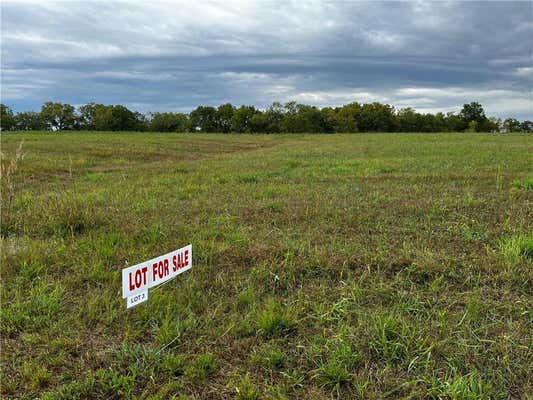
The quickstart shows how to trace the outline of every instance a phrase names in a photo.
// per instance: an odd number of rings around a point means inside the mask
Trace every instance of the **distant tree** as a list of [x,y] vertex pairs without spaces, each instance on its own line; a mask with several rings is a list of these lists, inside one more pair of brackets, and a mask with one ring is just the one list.
[[325,107],[321,109],[320,108],[321,117],[324,127],[324,133],[331,133],[335,132],[335,123],[337,110],[331,107]]
[[503,123],[503,127],[504,131],[509,132],[520,132],[521,130],[521,126],[520,122],[516,119],[512,118],[506,118]]
[[157,132],[185,132],[187,129],[187,116],[182,113],[153,113],[149,125],[149,130]]
[[267,108],[264,114],[266,118],[267,122],[267,126],[264,132],[271,133],[277,133],[281,132],[281,123],[286,113],[286,109],[282,104],[278,102],[274,102],[272,105]]
[[41,117],[49,129],[54,130],[69,130],[74,129],[76,121],[75,112],[75,108],[71,105],[58,102],[47,102],[42,106],[41,113]]
[[150,122],[146,115],[140,112],[136,111],[135,110],[134,115],[136,120],[134,130],[137,131],[149,131],[150,129]]
[[370,131],[383,132],[391,132],[397,130],[397,121],[394,114],[394,108],[387,104],[383,104],[376,102],[369,104],[364,104],[361,109],[357,123],[360,131],[366,132]]
[[429,113],[423,114],[417,112],[411,108],[406,108],[398,111],[396,115],[397,123],[397,129],[402,132],[440,132],[449,130],[447,125],[446,116],[442,113],[438,113],[434,115]]
[[238,108],[229,103],[223,104],[217,107],[199,106],[189,114],[173,113],[153,113],[150,118],[140,112],[132,111],[121,105],[107,105],[91,103],[79,107],[76,114],[73,106],[68,104],[49,102],[44,104],[40,113],[20,113],[15,115],[11,109],[5,105],[0,106],[0,126],[1,130],[16,129],[43,129],[60,130],[67,129],[106,130],[169,131],[263,133],[334,133],[391,131],[410,132],[432,132],[455,131],[490,132],[508,131],[513,132],[533,132],[533,122],[527,121],[521,122],[513,118],[509,118],[502,122],[499,118],[487,118],[481,104],[474,102],[464,104],[460,113],[420,113],[409,107],[395,111],[393,106],[377,102],[366,104],[350,103],[340,107],[328,107],[320,108],[291,101],[284,104],[275,102],[264,111],[259,110],[251,106],[242,106]]
[[271,119],[271,115],[267,112],[256,112],[250,119],[249,124],[250,132],[255,133],[274,133],[279,132],[279,127],[276,122]]
[[5,130],[11,130],[15,127],[15,123],[14,114],[10,107],[6,105],[2,104],[0,104],[0,130],[4,131]]
[[300,104],[293,102],[285,103],[285,112],[281,121],[281,131],[288,133],[318,133],[324,131],[324,124],[321,112],[316,107]]
[[398,126],[399,131],[404,132],[415,132],[419,131],[421,123],[421,116],[411,108],[405,108],[397,111],[397,120]]
[[46,129],[46,124],[43,120],[40,113],[36,112],[29,111],[27,112],[20,112],[16,114],[14,118],[15,122],[15,128],[18,130],[42,130]]
[[473,120],[469,122],[467,130],[469,132],[478,132],[479,130],[479,124],[477,121]]
[[86,130],[95,130],[95,124],[94,122],[97,111],[99,108],[103,108],[107,107],[101,104],[89,103],[78,107],[78,125],[79,129]]
[[216,115],[216,119],[217,131],[223,133],[230,133],[232,126],[232,118],[235,111],[235,107],[229,103],[221,105],[217,108]]
[[[462,123],[463,130],[467,128],[471,131],[471,129],[475,127],[476,131],[481,131],[485,130],[486,126],[487,118],[481,104],[477,102],[472,102],[468,104],[464,104],[459,116]],[[476,124],[470,124],[473,120]]]
[[526,120],[522,122],[520,126],[522,132],[526,132],[529,133],[533,132],[533,121]]
[[438,122],[435,115],[434,115],[430,113],[425,113],[427,114],[419,114],[420,116],[420,132],[437,132],[438,130]]
[[217,132],[218,127],[217,120],[217,111],[214,107],[208,106],[199,106],[189,114],[189,129],[193,132],[197,131],[210,133]]
[[447,125],[446,116],[441,112],[437,112],[434,117],[434,128],[433,132],[444,132],[449,130],[449,129]]
[[500,118],[492,117],[488,118],[488,119],[486,123],[486,127],[488,132],[500,132],[502,127],[502,122]]
[[351,133],[359,131],[359,127],[357,122],[360,118],[361,110],[361,105],[355,102],[343,106],[343,107],[335,109],[335,113],[333,115],[333,131],[340,133]]
[[448,112],[446,116],[446,124],[448,128],[447,130],[454,132],[458,132],[463,130],[467,127],[463,124],[463,122],[460,116],[452,112]]
[[107,106],[97,105],[95,108],[95,112],[93,120],[95,130],[121,131],[134,130],[139,130],[139,114],[132,111],[121,105],[111,105]]
[[231,120],[231,131],[239,133],[248,133],[252,132],[251,120],[258,111],[252,106],[245,106],[243,105],[234,111]]

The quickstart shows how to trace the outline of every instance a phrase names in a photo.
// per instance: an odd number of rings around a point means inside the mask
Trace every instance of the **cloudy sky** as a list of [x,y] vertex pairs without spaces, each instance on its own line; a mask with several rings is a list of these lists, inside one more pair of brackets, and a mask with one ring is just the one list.
[[197,105],[217,105],[228,101],[237,104],[252,104],[262,108],[273,102],[294,100],[319,106],[378,101],[429,112],[458,110],[464,102],[480,101],[489,115],[533,119],[533,2],[453,2],[241,1],[208,2],[204,1],[148,2],[142,1],[74,1],[51,2],[41,1],[1,1],[1,33],[2,101],[16,110],[37,110],[44,101],[60,101],[78,105],[93,101],[108,104],[122,104],[139,111],[189,111]]

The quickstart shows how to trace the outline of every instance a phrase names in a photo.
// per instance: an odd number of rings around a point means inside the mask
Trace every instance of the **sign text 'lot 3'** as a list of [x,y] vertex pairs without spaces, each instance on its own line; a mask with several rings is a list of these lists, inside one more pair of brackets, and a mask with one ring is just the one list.
[[[141,303],[148,299],[147,290],[150,288],[166,282],[192,267],[192,244],[153,259],[124,269],[122,271],[122,293],[123,297],[128,299],[128,308]],[[144,296],[139,296],[139,294],[144,294]]]

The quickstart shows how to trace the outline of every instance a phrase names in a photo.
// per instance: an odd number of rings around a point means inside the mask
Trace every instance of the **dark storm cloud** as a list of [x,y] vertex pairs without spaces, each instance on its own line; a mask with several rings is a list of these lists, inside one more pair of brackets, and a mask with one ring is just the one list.
[[124,104],[141,111],[160,110],[189,110],[199,104],[218,104],[228,101],[237,104],[253,104],[263,107],[274,101],[294,100],[317,105],[336,105],[353,101],[384,101],[402,107],[411,106],[423,111],[456,110],[466,101],[480,100],[491,115],[533,118],[533,6],[531,2],[353,2],[233,2],[197,4],[193,2],[143,4],[138,2],[2,2],[2,101],[18,109],[36,109],[45,101],[54,100],[80,104],[92,101]]

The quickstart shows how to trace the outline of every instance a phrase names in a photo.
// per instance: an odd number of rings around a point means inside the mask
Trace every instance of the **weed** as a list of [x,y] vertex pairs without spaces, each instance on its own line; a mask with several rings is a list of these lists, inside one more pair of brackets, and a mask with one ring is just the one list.
[[121,372],[110,369],[101,369],[96,371],[95,376],[96,384],[101,392],[108,396],[112,395],[114,396],[118,395],[124,398],[130,397],[134,387],[135,377],[134,375],[126,374],[122,374]]
[[439,399],[443,398],[452,399],[459,399],[470,400],[498,398],[502,396],[495,396],[492,388],[490,384],[483,381],[477,372],[474,372],[467,375],[461,376],[455,376],[448,380],[440,381],[435,382],[433,386],[428,393],[431,398]]
[[16,174],[25,155],[22,151],[24,141],[21,141],[13,157],[9,160],[4,160],[4,153],[1,154],[2,161],[0,164],[0,180],[2,184],[1,190],[2,194],[2,205],[4,205],[4,212],[9,212],[17,193],[17,188],[15,180],[16,178]]
[[252,323],[247,319],[241,319],[235,326],[233,331],[234,331],[235,336],[239,338],[243,338],[253,336],[256,330],[255,329]]
[[342,386],[346,385],[351,382],[352,375],[347,369],[345,365],[335,360],[330,360],[318,368],[318,372],[316,376],[319,385],[323,386],[329,389],[335,389],[339,390]]
[[184,325],[179,320],[173,319],[165,319],[162,323],[155,328],[157,342],[161,345],[166,345],[172,342],[181,336],[184,329]]
[[528,191],[532,191],[533,189],[533,177],[529,177],[527,178],[521,179],[517,179],[512,182],[512,187],[517,189],[519,190]]
[[395,168],[388,166],[383,166],[378,169],[378,173],[383,174],[389,174],[394,172],[395,170]]
[[271,203],[268,205],[268,209],[272,212],[273,212],[277,213],[282,212],[283,207],[282,206],[280,203],[274,202],[275,203]]
[[251,288],[244,290],[240,292],[237,299],[239,306],[246,307],[248,307],[252,305],[255,301],[255,293],[253,287],[249,287]]
[[9,333],[13,332],[19,329],[28,330],[38,330],[54,323],[55,318],[59,313],[64,290],[59,285],[49,285],[44,282],[38,282],[32,286],[28,293],[17,292],[12,303],[3,305],[0,311],[1,318],[3,322],[2,329]]
[[240,183],[255,184],[259,182],[259,179],[257,175],[250,174],[246,174],[238,177],[238,180]]
[[370,348],[379,356],[391,363],[398,363],[404,361],[408,355],[410,342],[412,333],[409,327],[405,324],[403,320],[388,314],[378,314],[372,321],[370,333],[371,337],[370,344]]
[[283,367],[287,361],[288,358],[286,353],[281,350],[281,349],[274,345],[267,345],[259,351],[259,353],[254,356],[254,359],[261,365],[266,368],[271,370],[275,369],[279,369]]
[[533,260],[533,234],[521,234],[500,239],[498,243],[498,247],[506,260],[509,264],[514,265],[523,260]]
[[464,239],[468,241],[483,241],[487,239],[487,235],[485,231],[483,229],[479,228],[472,227],[465,224],[461,224],[460,229],[461,234]]
[[185,360],[181,356],[173,354],[164,354],[162,358],[161,364],[161,368],[165,371],[169,373],[173,376],[179,376],[184,374],[185,370],[185,364],[186,366]]
[[268,337],[289,332],[295,327],[295,323],[291,317],[287,309],[273,299],[269,299],[262,311],[260,311],[257,317],[257,326],[262,334]]
[[52,375],[45,367],[37,363],[33,362],[24,362],[22,366],[22,373],[25,381],[29,383],[32,388],[36,388],[43,387],[47,385],[51,379]]
[[474,207],[482,203],[481,200],[477,199],[472,192],[468,191],[464,196],[463,199],[463,203],[465,207],[470,207],[468,208]]
[[355,350],[344,332],[339,337],[332,340],[327,340],[325,344],[325,354],[321,356],[326,360],[320,362],[315,377],[321,386],[325,387],[331,390],[338,390],[352,382],[353,372],[357,367],[361,360],[361,355]]
[[198,356],[190,366],[186,369],[185,374],[194,384],[198,384],[205,380],[208,377],[215,373],[217,367],[214,356],[209,353]]
[[259,391],[253,383],[248,374],[245,376],[240,378],[234,385],[235,386],[236,398],[240,400],[258,400],[262,397]]

